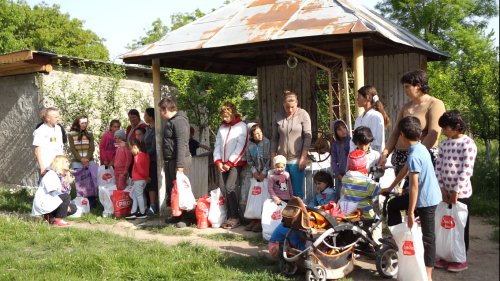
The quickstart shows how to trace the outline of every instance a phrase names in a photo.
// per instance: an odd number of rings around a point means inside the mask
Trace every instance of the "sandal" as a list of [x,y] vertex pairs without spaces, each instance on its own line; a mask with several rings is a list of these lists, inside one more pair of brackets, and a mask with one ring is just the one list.
[[224,224],[223,223],[221,227],[225,229],[233,229],[241,225],[239,219],[228,219]]

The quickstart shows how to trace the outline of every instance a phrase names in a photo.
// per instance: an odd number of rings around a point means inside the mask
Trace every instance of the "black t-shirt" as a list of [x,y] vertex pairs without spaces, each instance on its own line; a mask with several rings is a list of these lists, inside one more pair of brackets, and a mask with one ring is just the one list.
[[196,156],[196,152],[199,147],[200,147],[200,143],[194,139],[192,138],[190,138],[189,141],[188,146],[189,144],[189,150],[192,156]]

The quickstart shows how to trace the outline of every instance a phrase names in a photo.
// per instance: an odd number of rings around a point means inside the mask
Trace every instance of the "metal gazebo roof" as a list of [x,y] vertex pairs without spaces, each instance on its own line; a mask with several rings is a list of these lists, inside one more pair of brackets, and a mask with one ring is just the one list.
[[431,60],[445,60],[448,56],[403,28],[385,19],[376,13],[353,1],[343,0],[235,0],[191,23],[169,33],[158,41],[127,53],[122,56],[125,63],[151,65],[151,59],[159,57],[161,66],[221,73],[255,75],[257,66],[283,63],[288,56],[286,51],[297,49],[293,44],[298,43],[329,51],[347,57],[352,57],[352,39],[362,38],[365,56],[414,52],[424,54]]

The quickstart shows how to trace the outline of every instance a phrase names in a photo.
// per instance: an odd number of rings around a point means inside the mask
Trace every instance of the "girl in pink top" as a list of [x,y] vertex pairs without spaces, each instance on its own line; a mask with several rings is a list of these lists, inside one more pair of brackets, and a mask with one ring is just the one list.
[[114,167],[116,186],[118,190],[122,190],[126,188],[126,186],[128,175],[128,170],[132,162],[132,155],[130,151],[127,146],[127,143],[123,140],[125,140],[125,132],[122,130],[117,130],[114,135],[115,138],[116,152],[114,160]]
[[290,174],[285,171],[286,163],[286,158],[281,155],[276,155],[273,160],[275,170],[269,175],[268,190],[269,194],[272,200],[278,205],[283,201],[287,202],[294,196],[293,191],[291,183]]
[[[436,176],[442,192],[443,201],[449,204],[464,203],[470,209],[472,191],[472,187],[470,179],[472,175],[477,152],[477,148],[473,140],[465,134],[466,126],[459,111],[455,110],[451,110],[444,113],[439,119],[438,123],[441,128],[443,133],[447,138],[440,143],[435,168]],[[466,270],[468,266],[467,262],[459,263],[442,260],[438,260],[435,264],[435,268],[446,268],[450,271],[455,272]],[[464,239],[466,251],[469,249],[469,216],[467,216],[467,221],[464,230]]]
[[116,152],[114,133],[119,130],[121,125],[120,121],[115,119],[110,122],[109,131],[105,132],[101,139],[99,147],[100,149],[100,161],[102,165],[109,166],[113,166],[114,159]]
[[150,161],[149,156],[146,152],[146,149],[143,143],[136,139],[130,139],[129,143],[129,147],[131,152],[134,156],[134,163],[132,171],[132,182],[133,180],[132,189],[130,196],[133,201],[130,215],[125,218],[127,219],[146,218],[146,207],[144,197],[144,190],[146,183],[150,181],[149,172]]

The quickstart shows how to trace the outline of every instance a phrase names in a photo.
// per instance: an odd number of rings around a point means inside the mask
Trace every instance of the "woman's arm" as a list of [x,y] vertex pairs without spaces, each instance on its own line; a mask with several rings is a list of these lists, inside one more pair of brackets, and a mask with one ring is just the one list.
[[381,155],[378,166],[381,167],[385,167],[387,160],[388,155],[393,151],[397,142],[399,138],[400,132],[398,125],[400,121],[403,117],[403,113],[406,109],[406,104],[400,111],[398,114],[397,120],[396,121],[393,125],[393,130],[389,138],[388,139],[384,149],[382,150]]

